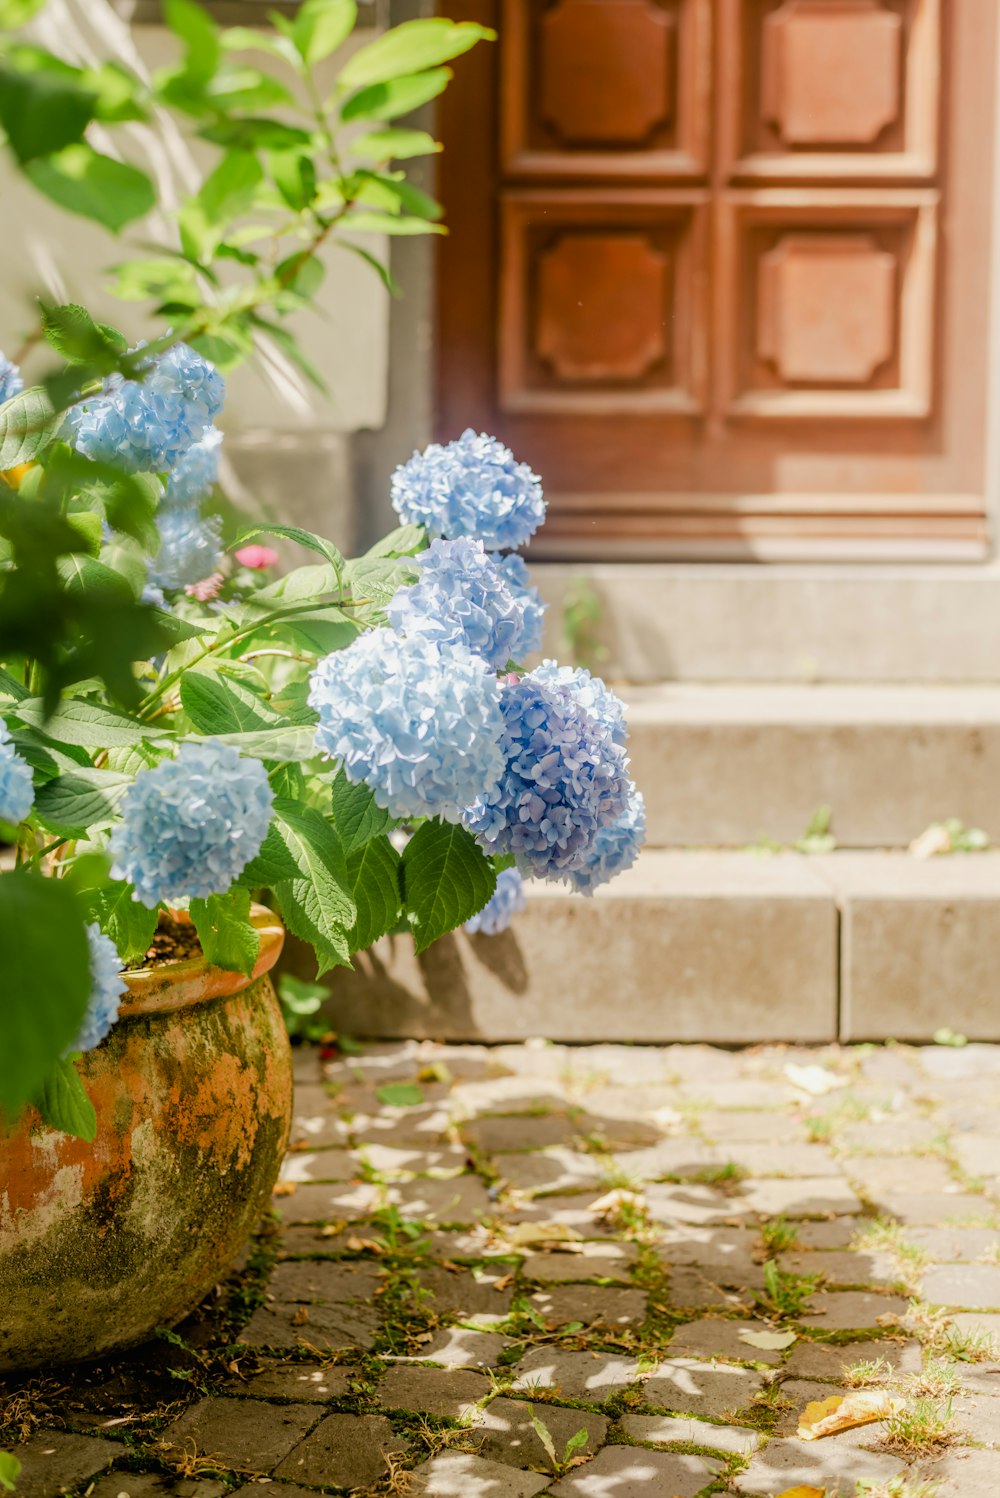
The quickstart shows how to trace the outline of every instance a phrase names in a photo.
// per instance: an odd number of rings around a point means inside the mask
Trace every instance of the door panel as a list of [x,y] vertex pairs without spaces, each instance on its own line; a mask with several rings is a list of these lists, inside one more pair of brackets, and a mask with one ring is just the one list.
[[544,475],[552,509],[539,553],[738,556],[977,556],[985,551],[984,457],[997,9],[992,0],[966,0],[943,13],[935,0],[464,0],[448,13],[497,25],[501,43],[461,58],[444,107],[441,186],[452,234],[440,244],[437,343],[437,435],[447,438],[468,425],[495,432]]

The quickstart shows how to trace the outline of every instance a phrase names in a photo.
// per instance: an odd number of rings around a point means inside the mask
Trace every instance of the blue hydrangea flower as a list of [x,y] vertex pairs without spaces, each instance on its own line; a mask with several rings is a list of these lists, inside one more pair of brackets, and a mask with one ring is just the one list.
[[515,552],[503,554],[492,554],[491,559],[500,570],[507,584],[522,609],[523,623],[518,649],[513,658],[519,662],[542,647],[544,615],[547,607],[538,589],[530,585],[528,567],[522,556]]
[[523,874],[559,880],[588,864],[598,832],[616,820],[625,808],[629,784],[625,754],[606,721],[588,712],[572,687],[531,674],[505,682],[502,699],[504,726],[502,748],[506,764],[497,791],[481,795],[468,809],[463,819],[488,853],[513,853]]
[[159,588],[176,589],[200,582],[216,570],[222,559],[220,542],[222,521],[218,516],[203,518],[195,510],[183,509],[160,511],[157,520],[160,536],[160,547],[149,568],[149,580]]
[[397,469],[392,480],[392,504],[403,522],[423,525],[432,537],[481,539],[488,550],[504,551],[524,545],[544,521],[545,509],[540,480],[527,465],[516,461],[512,453],[496,439],[468,430],[458,439],[446,445],[432,444]]
[[642,793],[632,784],[625,810],[615,821],[597,833],[588,861],[583,868],[572,873],[569,880],[576,891],[589,896],[598,886],[607,882],[634,864],[645,840],[646,830],[645,806]]
[[205,435],[191,446],[169,475],[161,506],[168,508],[196,507],[209,495],[218,480],[221,444],[224,436],[218,428],[212,426]]
[[562,666],[552,659],[546,659],[531,673],[537,680],[559,685],[571,691],[585,711],[606,725],[615,742],[623,748],[627,743],[628,733],[625,704],[601,679],[582,667]]
[[24,386],[19,368],[0,351],[0,405],[22,392]]
[[185,897],[200,898],[226,892],[259,851],[272,817],[272,793],[263,764],[241,756],[235,747],[213,740],[182,743],[176,757],[140,772],[120,803],[121,823],[113,829],[109,845],[115,861],[111,876],[134,884],[136,898],[150,908]]
[[496,891],[482,911],[465,923],[465,930],[471,934],[482,933],[486,935],[497,935],[508,928],[515,914],[524,909],[526,904],[522,874],[515,868],[508,868],[498,873]]
[[499,743],[503,729],[498,681],[486,662],[458,644],[431,640],[418,635],[404,638],[386,628],[359,635],[346,649],[334,652],[319,663],[311,678],[309,704],[320,713],[315,745],[325,756],[341,761],[349,780],[368,784],[378,804],[398,818],[432,815],[455,823],[475,796],[494,790],[504,763]]
[[144,381],[125,380],[118,372],[105,379],[103,393],[70,408],[62,433],[85,456],[116,465],[130,471],[160,472],[176,468],[191,446],[203,437],[223,407],[224,381],[214,366],[184,343],[180,343],[152,358]]
[[155,584],[147,582],[142,589],[139,601],[143,604],[160,609],[166,609],[167,605],[165,597],[161,588]]
[[34,803],[34,792],[31,768],[17,752],[12,743],[5,723],[0,718],[0,820],[16,826],[27,817]]
[[121,976],[122,962],[112,940],[100,930],[96,921],[87,926],[91,991],[88,1005],[77,1036],[64,1053],[87,1052],[97,1047],[107,1036],[118,1017],[121,998],[128,988]]
[[463,538],[454,541],[434,540],[427,550],[414,559],[421,575],[417,584],[399,589],[388,608],[388,620],[401,635],[419,635],[443,643],[460,643],[474,654],[482,657],[497,671],[519,656],[524,626],[523,613],[509,587],[479,541]]

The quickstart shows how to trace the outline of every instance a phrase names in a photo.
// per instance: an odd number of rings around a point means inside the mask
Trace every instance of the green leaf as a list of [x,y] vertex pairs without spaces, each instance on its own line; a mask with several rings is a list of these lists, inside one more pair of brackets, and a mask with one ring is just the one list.
[[418,1083],[388,1083],[376,1088],[376,1096],[380,1102],[387,1106],[396,1107],[413,1107],[422,1105],[425,1101],[425,1093]]
[[206,180],[197,194],[182,207],[178,217],[185,253],[192,259],[200,262],[212,260],[230,220],[251,205],[257,188],[263,178],[263,170],[255,155],[247,150],[233,150],[226,154]]
[[364,247],[345,240],[339,240],[339,247],[348,250],[363,259],[378,275],[389,294],[395,297],[401,296],[401,289],[393,277],[390,268],[376,256]]
[[50,155],[80,141],[88,124],[95,115],[97,100],[96,94],[81,87],[77,70],[63,67],[51,70],[38,65],[38,52],[33,48],[18,48],[7,63],[0,67],[0,121],[10,146],[22,166]]
[[71,1044],[83,1019],[90,993],[89,951],[82,906],[62,881],[19,871],[0,874],[0,951],[3,955],[3,1044],[0,1048],[0,1105],[11,1114],[37,1093],[63,1051]]
[[[0,0],[0,30],[15,30],[24,25],[42,10],[48,0]],[[0,1453],[1,1458],[6,1453]]]
[[377,161],[404,160],[440,152],[444,148],[426,131],[387,128],[369,132],[351,141],[351,148],[356,155]]
[[250,896],[248,889],[235,888],[222,895],[212,895],[205,899],[194,898],[190,902],[190,913],[197,930],[205,957],[208,962],[224,969],[251,975],[260,951],[260,935],[249,920]]
[[101,749],[139,743],[144,739],[155,740],[167,737],[164,731],[145,724],[134,722],[131,718],[103,706],[80,699],[65,699],[50,715],[42,698],[30,698],[17,705],[16,716],[24,723],[39,730],[48,738],[58,743]]
[[220,32],[219,40],[225,51],[262,51],[279,58],[296,66],[299,60],[297,51],[288,38],[282,34],[272,35],[271,33],[244,26],[233,26]]
[[61,423],[62,415],[54,411],[51,401],[42,387],[30,387],[0,406],[0,471],[31,461],[47,446]]
[[299,147],[293,150],[282,149],[271,151],[267,158],[269,172],[283,199],[294,211],[299,212],[306,208],[316,197],[316,170],[312,159],[306,150]]
[[[22,1465],[13,1453],[0,1450],[0,1488],[13,1493],[16,1492],[17,1481]],[[3,8],[3,0],[0,0],[0,25],[7,24],[4,20],[5,12]],[[18,0],[8,0],[8,4],[16,4]],[[43,4],[46,0],[38,0]],[[31,0],[25,0],[26,5]]]
[[38,189],[66,210],[96,221],[116,234],[126,225],[150,212],[156,203],[156,192],[150,178],[137,168],[99,153],[85,142],[66,147],[57,154],[31,162],[27,168],[27,174]]
[[435,234],[443,235],[448,232],[444,225],[415,217],[399,217],[392,214],[372,212],[358,212],[348,214],[341,222],[343,231],[384,234],[391,237],[410,237]]
[[398,875],[399,855],[386,836],[377,836],[366,842],[349,855],[347,865],[349,882],[358,912],[357,920],[349,935],[352,950],[364,950],[380,937],[396,927],[402,910]]
[[289,973],[284,973],[279,976],[278,987],[281,1003],[293,1013],[297,1015],[307,1015],[315,1013],[330,996],[330,989],[325,985],[300,979]]
[[428,71],[396,78],[364,88],[347,100],[340,112],[345,123],[355,119],[390,120],[408,114],[439,96],[447,86],[453,75],[449,68],[439,68]]
[[315,728],[311,725],[294,725],[285,723],[278,727],[252,732],[231,732],[214,735],[223,743],[231,745],[247,756],[270,762],[303,763],[317,757],[315,742]]
[[536,1415],[533,1407],[529,1403],[528,1410],[530,1421],[550,1460],[554,1469],[558,1471],[559,1465],[553,1438],[548,1426]]
[[243,682],[208,671],[190,670],[182,678],[180,688],[181,702],[185,712],[199,733],[210,735],[240,733],[285,726],[281,717],[263,701],[259,695]]
[[300,55],[307,66],[313,66],[335,51],[351,33],[355,26],[357,15],[356,0],[305,0],[294,19],[290,35]]
[[337,579],[339,588],[344,566],[344,557],[332,543],[300,527],[274,524],[261,524],[242,529],[228,549],[234,551],[262,535],[271,535],[294,542],[324,557],[333,566]]
[[96,1112],[84,1088],[74,1062],[66,1057],[58,1061],[33,1100],[44,1122],[57,1131],[91,1142],[95,1139],[97,1131]]
[[373,839],[378,837],[396,824],[387,811],[378,806],[370,788],[364,783],[353,784],[341,769],[333,780],[331,791],[334,823],[345,853],[349,856]]
[[104,325],[97,324],[85,308],[77,304],[50,306],[42,305],[42,322],[46,341],[71,364],[106,364],[108,371],[114,369],[120,356],[127,351],[127,341],[121,333]]
[[123,881],[109,880],[91,896],[90,905],[93,916],[114,944],[123,963],[141,960],[151,943],[158,924],[158,910],[148,908],[134,897],[134,890],[131,884]]
[[357,908],[349,892],[349,876],[342,846],[333,828],[319,812],[289,801],[276,799],[274,826],[287,852],[299,871],[299,877],[276,884],[274,890],[285,922],[293,933],[313,945],[317,958],[319,976],[334,965],[348,963],[350,950],[347,934],[357,920]]
[[221,59],[221,48],[218,28],[203,8],[191,0],[162,0],[165,24],[186,44],[184,74],[191,83],[206,83],[214,75]]
[[496,32],[474,23],[455,23],[440,17],[408,21],[396,26],[353,54],[340,73],[338,83],[341,90],[360,88],[435,67],[466,52],[480,40],[494,40]]
[[416,581],[417,569],[405,559],[400,559],[366,556],[346,563],[344,581],[354,599],[359,602],[364,601],[382,609],[388,604],[400,586]]
[[43,824],[54,832],[68,836],[84,837],[95,826],[108,823],[115,818],[118,805],[132,781],[131,777],[107,769],[83,767],[50,780],[37,789],[34,810]]
[[416,950],[421,952],[440,936],[454,929],[484,908],[496,889],[496,873],[470,833],[463,827],[427,821],[418,828],[402,855],[401,871],[404,905],[415,938]]
[[398,558],[415,556],[427,548],[427,534],[422,526],[408,524],[397,528],[383,537],[365,553],[366,558]]
[[[135,596],[132,588],[124,576],[95,558],[86,554],[74,554],[58,559],[57,570],[66,587],[67,593],[86,593],[93,596],[95,602],[132,602]],[[100,517],[93,516],[99,522]]]
[[268,829],[260,850],[255,858],[246,866],[238,882],[245,888],[272,887],[282,882],[302,877],[298,858],[285,841],[279,828],[272,822]]

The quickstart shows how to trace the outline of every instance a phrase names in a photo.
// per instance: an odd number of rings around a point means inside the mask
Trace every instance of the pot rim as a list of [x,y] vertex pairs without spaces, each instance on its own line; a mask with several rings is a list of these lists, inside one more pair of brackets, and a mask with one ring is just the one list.
[[[177,962],[166,962],[147,968],[121,974],[128,990],[119,1007],[119,1020],[142,1015],[164,1013],[238,993],[269,972],[276,962],[284,944],[285,930],[279,918],[265,906],[252,904],[249,919],[260,935],[260,950],[251,976],[226,970],[208,963],[202,955]],[[175,919],[190,920],[186,912],[175,912]]]

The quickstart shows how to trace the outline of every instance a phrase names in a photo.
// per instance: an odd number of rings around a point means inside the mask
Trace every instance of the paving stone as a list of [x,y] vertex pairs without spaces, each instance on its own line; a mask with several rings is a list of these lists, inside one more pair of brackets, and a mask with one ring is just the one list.
[[1000,1397],[1000,1362],[989,1363],[959,1364],[955,1365],[955,1370],[958,1376],[963,1390],[972,1393],[984,1394],[992,1398]]
[[882,1295],[861,1291],[818,1291],[811,1298],[809,1312],[797,1318],[802,1325],[818,1327],[826,1331],[843,1330],[862,1330],[880,1325],[879,1318],[889,1315],[904,1316],[908,1308],[908,1300],[898,1296]]
[[665,1268],[672,1273],[678,1266],[694,1268],[711,1276],[723,1285],[732,1287],[759,1286],[763,1285],[763,1273],[754,1255],[759,1244],[758,1234],[752,1228],[704,1227],[692,1226],[664,1234],[656,1247],[657,1254]]
[[978,1044],[974,1043],[956,1048],[929,1046],[921,1047],[918,1053],[919,1064],[924,1072],[935,1078],[960,1079],[982,1076],[995,1076],[1000,1070],[1000,1054],[996,1045]]
[[[519,1470],[469,1453],[451,1451],[442,1453],[416,1468],[412,1473],[410,1489],[415,1498],[533,1498],[549,1485],[549,1477],[532,1472]],[[272,1498],[286,1498],[283,1493]]]
[[761,1349],[746,1343],[739,1336],[740,1331],[765,1332],[771,1329],[763,1321],[705,1318],[678,1327],[670,1343],[671,1357],[696,1357],[766,1363],[776,1365],[782,1361],[782,1352],[771,1349]]
[[870,1224],[867,1219],[846,1216],[823,1221],[803,1221],[795,1223],[796,1244],[798,1248],[814,1250],[836,1250],[849,1247],[855,1242],[859,1234]]
[[451,1145],[436,1149],[423,1146],[404,1147],[378,1142],[367,1142],[353,1154],[355,1174],[361,1174],[364,1164],[384,1177],[431,1175],[450,1178],[463,1172],[469,1160],[465,1148]]
[[923,1275],[921,1286],[922,1299],[929,1303],[972,1310],[988,1310],[1000,1307],[1000,1266],[950,1264],[931,1269]]
[[819,1275],[825,1282],[844,1285],[893,1285],[898,1283],[900,1276],[899,1270],[889,1255],[857,1250],[815,1250],[804,1252],[795,1252],[782,1255],[780,1260],[781,1268],[786,1272],[802,1276]]
[[[679,1105],[688,1101],[676,1086],[664,1084],[646,1085],[627,1087],[607,1086],[588,1089],[586,1095],[587,1112],[608,1121],[613,1121],[619,1126],[628,1124],[638,1118],[651,1117],[651,1124],[655,1125],[656,1116],[667,1111],[680,1119]],[[663,1132],[661,1128],[654,1131],[657,1136]]]
[[[749,1293],[746,1288],[726,1289],[718,1277],[709,1269],[703,1270],[694,1266],[678,1266],[670,1271],[667,1290],[668,1303],[673,1310],[715,1310],[719,1311],[747,1309]],[[759,1286],[764,1287],[763,1271],[758,1271],[754,1277]]]
[[655,1222],[661,1222],[673,1228],[680,1224],[703,1225],[738,1225],[740,1220],[750,1217],[755,1209],[745,1194],[729,1194],[714,1187],[693,1182],[672,1185],[660,1184],[646,1187],[642,1194],[650,1218]]
[[885,1479],[903,1473],[905,1464],[896,1457],[839,1445],[830,1440],[807,1443],[797,1440],[774,1439],[753,1456],[747,1470],[732,1479],[732,1487],[739,1493],[769,1496],[795,1485],[818,1487],[830,1498],[854,1498],[857,1479]]
[[424,1148],[449,1142],[452,1125],[451,1114],[442,1106],[428,1105],[416,1108],[400,1109],[381,1107],[375,1114],[357,1113],[350,1120],[350,1138],[354,1146],[366,1146],[370,1143],[379,1143],[401,1147],[410,1146]]
[[970,1311],[962,1311],[949,1316],[950,1323],[958,1330],[984,1336],[990,1339],[997,1355],[1000,1355],[1000,1314]]
[[725,1163],[725,1157],[716,1147],[686,1135],[680,1138],[667,1138],[652,1146],[620,1153],[614,1156],[614,1166],[635,1181],[656,1181],[670,1177],[695,1177],[707,1171],[719,1168]]
[[974,1261],[996,1250],[998,1239],[997,1231],[991,1228],[951,1227],[908,1227],[905,1234],[906,1241],[919,1247],[933,1260],[949,1264]]
[[634,1245],[627,1245],[633,1252],[625,1253],[626,1245],[608,1244],[606,1250],[599,1244],[585,1244],[581,1253],[550,1253],[534,1254],[525,1259],[521,1267],[521,1275],[525,1279],[547,1284],[583,1281],[593,1279],[608,1279],[618,1284],[631,1285],[630,1267],[636,1256]]
[[278,1265],[272,1275],[268,1288],[269,1297],[278,1302],[322,1302],[340,1304],[356,1304],[370,1301],[385,1283],[385,1271],[365,1264],[324,1261],[289,1261]]
[[447,1180],[422,1179],[397,1184],[388,1188],[386,1195],[388,1203],[397,1207],[402,1217],[409,1219],[419,1218],[444,1223],[470,1224],[493,1210],[486,1188],[477,1176],[467,1175]]
[[[227,1491],[225,1483],[203,1479],[178,1479],[160,1474],[115,1471],[86,1486],[87,1498],[223,1498]],[[295,1498],[295,1494],[282,1492],[282,1498]],[[264,1485],[260,1485],[259,1491],[264,1492]]]
[[610,1353],[583,1351],[563,1351],[549,1346],[532,1349],[518,1362],[514,1370],[517,1375],[512,1385],[513,1389],[529,1394],[535,1389],[544,1389],[564,1399],[577,1399],[593,1404],[601,1404],[618,1389],[640,1379],[639,1362]]
[[942,1131],[940,1123],[932,1119],[909,1116],[851,1124],[837,1131],[837,1144],[839,1148],[879,1155],[894,1155],[910,1153],[934,1144],[940,1137]]
[[124,1454],[124,1448],[118,1443],[90,1436],[44,1430],[38,1432],[27,1442],[16,1447],[16,1455],[21,1464],[21,1472],[17,1481],[17,1498],[54,1498],[67,1489],[83,1485],[92,1477],[103,1471]]
[[575,1188],[595,1190],[600,1186],[603,1178],[603,1169],[596,1157],[582,1152],[560,1147],[554,1147],[530,1153],[498,1153],[493,1156],[493,1162],[503,1179],[511,1188],[535,1194],[543,1192],[557,1192]]
[[903,1343],[885,1338],[876,1340],[852,1342],[843,1346],[822,1344],[800,1340],[793,1348],[784,1366],[784,1372],[793,1377],[808,1379],[825,1379],[842,1382],[845,1368],[857,1363],[883,1359],[895,1373],[904,1374],[919,1373],[922,1366],[922,1347],[916,1342]]
[[750,1110],[755,1111],[772,1109],[777,1112],[786,1109],[789,1103],[801,1100],[801,1094],[785,1081],[742,1079],[711,1083],[683,1079],[680,1084],[680,1091],[687,1098],[715,1110]]
[[265,1405],[256,1401],[223,1397],[210,1397],[200,1401],[167,1427],[162,1436],[162,1444],[178,1451],[194,1448],[198,1455],[216,1457],[223,1465],[268,1474],[299,1442],[319,1417],[319,1410],[311,1403]]
[[343,1304],[315,1304],[273,1303],[258,1308],[249,1322],[239,1335],[239,1340],[250,1347],[268,1349],[294,1348],[307,1345],[323,1351],[338,1351],[371,1347],[380,1325],[378,1313],[373,1308]]
[[594,1460],[564,1477],[548,1490],[554,1498],[612,1498],[649,1498],[652,1493],[678,1498],[693,1498],[723,1470],[723,1463],[712,1458],[616,1445],[604,1448]]
[[593,1210],[594,1204],[601,1199],[591,1191],[573,1195],[544,1196],[521,1204],[517,1207],[504,1212],[505,1223],[539,1222],[554,1223],[573,1228],[584,1237],[596,1239],[611,1239],[613,1231],[602,1216]]
[[489,1324],[504,1320],[510,1311],[514,1293],[504,1266],[494,1266],[475,1275],[471,1270],[452,1271],[441,1266],[427,1266],[418,1271],[419,1286],[430,1298],[427,1302],[439,1316],[459,1318]]
[[992,1397],[976,1398],[962,1397],[953,1401],[952,1407],[954,1428],[961,1433],[961,1438],[979,1445],[995,1447],[1000,1445],[1000,1409]]
[[[281,1484],[276,1486],[269,1478],[264,1480],[247,1484],[235,1490],[234,1497],[239,1494],[239,1498],[316,1498],[315,1490],[305,1488],[292,1484]],[[117,1496],[109,1493],[106,1498],[117,1498]]]
[[408,1443],[395,1435],[388,1419],[382,1416],[360,1416],[349,1414],[331,1414],[309,1436],[296,1446],[275,1471],[275,1477],[312,1486],[359,1488],[370,1486],[388,1470],[386,1456],[406,1451]]
[[604,1442],[609,1422],[604,1416],[586,1411],[547,1404],[532,1406],[530,1402],[500,1397],[473,1417],[472,1440],[479,1441],[478,1452],[484,1456],[521,1468],[549,1469],[549,1461],[542,1443],[531,1422],[531,1409],[545,1421],[558,1453],[562,1453],[571,1437],[581,1430],[587,1430],[587,1442],[578,1451],[577,1455],[592,1455]]
[[786,1143],[790,1140],[805,1143],[808,1136],[803,1122],[780,1110],[757,1110],[725,1111],[707,1110],[699,1113],[697,1121],[699,1130],[707,1139],[721,1145],[732,1143],[749,1144],[775,1142]]
[[819,1144],[803,1143],[748,1143],[743,1144],[729,1143],[720,1149],[724,1161],[731,1161],[751,1175],[757,1177],[796,1177],[814,1179],[821,1176],[842,1177],[845,1169],[828,1150]]
[[957,1449],[946,1453],[940,1460],[926,1462],[920,1466],[919,1477],[939,1485],[934,1491],[934,1498],[995,1498],[1000,1489],[1000,1454],[994,1451],[964,1450]]
[[348,1151],[335,1148],[310,1150],[296,1150],[286,1155],[281,1167],[279,1178],[282,1182],[303,1183],[337,1183],[354,1181],[359,1175],[358,1166]]
[[[511,1339],[495,1333],[482,1332],[462,1327],[450,1327],[439,1332],[428,1342],[419,1355],[419,1360],[437,1363],[450,1368],[496,1367],[502,1353],[513,1344]],[[400,1362],[412,1362],[418,1359],[399,1359]]]
[[572,1321],[581,1322],[586,1326],[603,1325],[609,1327],[637,1326],[645,1319],[648,1295],[640,1289],[607,1288],[583,1285],[579,1286],[561,1286],[537,1292],[531,1296],[532,1303],[549,1325],[557,1327]]
[[523,1115],[484,1117],[460,1125],[462,1137],[485,1154],[522,1152],[570,1144],[580,1131],[567,1115],[549,1114],[538,1116]]
[[538,1080],[530,1076],[502,1076],[479,1081],[463,1082],[451,1091],[451,1104],[459,1114],[468,1118],[490,1113],[539,1115],[549,1112],[564,1112],[570,1100],[565,1086],[554,1079]]
[[973,1225],[991,1214],[991,1204],[982,1196],[956,1190],[947,1192],[911,1192],[907,1190],[881,1190],[869,1198],[874,1206],[882,1215],[895,1218],[906,1225]]
[[842,1162],[845,1173],[865,1197],[877,1204],[885,1192],[897,1192],[901,1187],[907,1194],[925,1193],[948,1194],[956,1188],[951,1171],[946,1163],[938,1158],[916,1157],[901,1164],[899,1160],[865,1156],[851,1156]]
[[699,1420],[677,1417],[625,1415],[620,1423],[624,1432],[632,1441],[666,1445],[677,1444],[691,1444],[739,1455],[749,1455],[761,1444],[762,1438],[758,1432],[744,1427],[714,1424]]
[[643,1397],[647,1405],[673,1411],[724,1419],[748,1405],[763,1386],[765,1376],[757,1370],[717,1365],[689,1358],[677,1357],[661,1363],[643,1386]]
[[972,1177],[995,1178],[1000,1172],[1000,1137],[993,1135],[958,1133],[951,1141],[954,1152],[963,1171]]
[[226,1394],[242,1394],[257,1399],[286,1399],[322,1403],[341,1398],[349,1393],[351,1380],[357,1376],[357,1369],[344,1365],[336,1366],[302,1362],[278,1363],[268,1364],[258,1373],[228,1380],[223,1387]]
[[347,1140],[348,1128],[337,1112],[334,1102],[324,1088],[317,1086],[296,1086],[294,1113],[291,1132],[291,1144],[304,1143],[314,1148],[344,1144]]
[[846,1181],[833,1177],[761,1180],[744,1183],[743,1197],[748,1208],[764,1217],[784,1216],[790,1218],[844,1214],[860,1214],[861,1202]]
[[314,1183],[297,1186],[294,1194],[276,1197],[274,1203],[283,1223],[324,1222],[362,1218],[376,1209],[379,1203],[379,1191],[374,1185],[366,1182],[341,1184],[320,1184]]
[[492,1384],[480,1373],[464,1370],[445,1370],[413,1366],[397,1365],[388,1369],[376,1387],[376,1400],[383,1408],[408,1411],[458,1419],[491,1393]]

